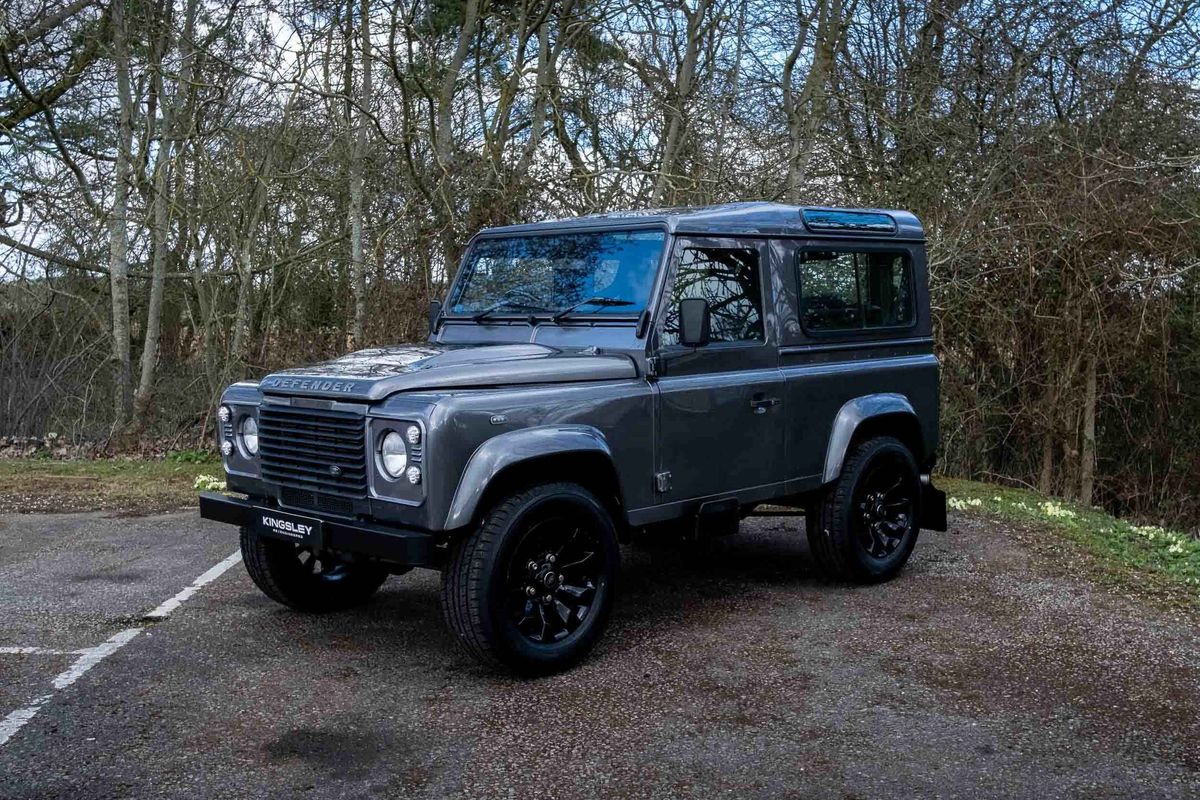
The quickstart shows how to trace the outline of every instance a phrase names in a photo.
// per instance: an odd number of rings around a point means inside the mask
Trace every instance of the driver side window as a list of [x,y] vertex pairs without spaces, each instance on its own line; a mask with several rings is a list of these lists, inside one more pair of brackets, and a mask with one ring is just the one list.
[[751,248],[688,247],[684,249],[677,269],[670,303],[667,309],[660,341],[663,346],[679,344],[679,301],[690,298],[702,298],[708,301],[711,314],[711,342],[760,342],[765,340],[761,310],[762,294],[758,250]]

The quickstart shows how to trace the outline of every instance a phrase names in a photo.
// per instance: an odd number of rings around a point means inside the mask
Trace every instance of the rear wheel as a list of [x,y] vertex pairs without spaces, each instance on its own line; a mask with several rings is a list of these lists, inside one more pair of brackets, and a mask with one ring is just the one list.
[[619,561],[616,531],[610,515],[594,495],[575,483],[546,483],[516,493],[495,504],[478,527],[454,545],[442,579],[442,605],[444,618],[462,646],[471,654],[489,664],[524,674],[542,674],[564,669],[581,659],[601,636],[610,611]]
[[920,493],[920,476],[911,452],[897,438],[877,437],[858,444],[845,462],[841,475],[811,506],[806,516],[807,536],[813,556],[823,571],[838,579],[866,583],[891,579],[901,570],[911,554],[918,536],[917,512]]
[[248,572],[254,583],[270,598],[297,610],[320,613],[346,609],[366,603],[388,576],[387,569],[373,564],[344,561],[331,554],[316,552],[290,542],[263,537],[251,528],[242,528],[240,534],[242,556]]

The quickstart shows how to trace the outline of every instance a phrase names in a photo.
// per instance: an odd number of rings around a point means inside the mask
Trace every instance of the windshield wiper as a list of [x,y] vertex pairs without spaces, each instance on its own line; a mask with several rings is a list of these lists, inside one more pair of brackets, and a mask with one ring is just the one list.
[[482,321],[503,308],[522,308],[545,312],[551,311],[551,309],[534,304],[508,298],[503,298],[471,316],[472,321],[477,323]]
[[551,321],[556,325],[567,316],[582,306],[587,305],[595,305],[601,308],[634,305],[633,301],[618,298],[598,297],[589,298],[578,302],[567,307],[557,312],[552,316]]

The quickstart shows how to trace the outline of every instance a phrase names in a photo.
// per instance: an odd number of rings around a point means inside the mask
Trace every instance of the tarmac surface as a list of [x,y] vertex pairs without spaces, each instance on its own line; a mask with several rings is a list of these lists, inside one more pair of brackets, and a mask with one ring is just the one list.
[[1200,622],[1185,612],[1166,612],[1092,584],[1069,557],[1030,544],[1039,534],[976,518],[954,517],[950,533],[924,533],[909,568],[893,583],[859,589],[816,577],[798,518],[750,518],[738,535],[681,548],[625,549],[620,593],[609,633],[587,661],[569,673],[529,682],[491,674],[457,651],[437,610],[437,574],[423,570],[390,579],[367,607],[325,617],[284,610],[259,593],[235,560],[236,532],[189,512],[134,519],[85,514],[0,516],[0,798],[625,798],[957,798],[1194,798],[1200,796]]

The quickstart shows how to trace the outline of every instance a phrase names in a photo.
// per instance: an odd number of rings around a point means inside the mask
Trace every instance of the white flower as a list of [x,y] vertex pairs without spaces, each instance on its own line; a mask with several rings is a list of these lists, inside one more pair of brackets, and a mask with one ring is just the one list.
[[1064,507],[1058,503],[1053,501],[1045,501],[1040,504],[1041,511],[1047,516],[1055,518],[1076,518],[1076,513],[1072,510]]
[[224,491],[226,487],[224,479],[217,476],[204,474],[196,476],[193,488],[197,490],[208,491]]

